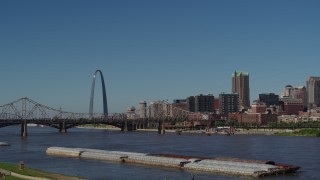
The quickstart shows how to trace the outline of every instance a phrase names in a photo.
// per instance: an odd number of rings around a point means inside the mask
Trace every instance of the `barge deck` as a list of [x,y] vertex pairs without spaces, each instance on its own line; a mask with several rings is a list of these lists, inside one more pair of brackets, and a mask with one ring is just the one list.
[[167,167],[180,168],[180,169],[204,172],[218,173],[258,177],[277,175],[289,174],[296,173],[301,167],[291,165],[279,164],[272,161],[267,161],[249,160],[234,158],[213,158],[203,157],[187,156],[164,154],[152,154],[128,152],[103,150],[79,148],[53,147],[49,147],[45,152],[49,155],[83,158],[92,159],[130,163]]

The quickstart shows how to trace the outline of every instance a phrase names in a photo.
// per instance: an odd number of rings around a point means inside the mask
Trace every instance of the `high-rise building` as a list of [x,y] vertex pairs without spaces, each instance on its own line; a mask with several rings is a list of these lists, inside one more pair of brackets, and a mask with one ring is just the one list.
[[308,109],[313,109],[317,107],[320,107],[320,77],[308,77],[306,85],[307,93],[307,99]]
[[211,94],[205,95],[199,94],[201,95],[195,96],[195,112],[214,112],[214,96]]
[[276,105],[276,107],[279,103],[279,95],[275,95],[274,93],[262,93],[264,94],[259,94],[259,101],[262,102],[266,103],[267,108],[268,107],[272,105]]
[[140,103],[140,118],[145,119],[147,116],[147,105],[146,101],[140,101],[139,105]]
[[239,95],[237,94],[227,94],[223,93],[219,95],[219,108],[220,114],[222,114],[226,115],[230,113],[234,113],[239,112]]
[[187,106],[189,111],[194,112],[214,112],[214,96],[210,94],[206,95],[203,95],[202,94],[195,96],[191,96],[187,98]]
[[187,98],[187,110],[191,112],[195,112],[195,97],[193,96],[191,96]]
[[220,107],[219,109],[219,97],[217,98],[215,98],[214,103],[214,107],[216,111],[219,111]]
[[235,71],[233,75],[232,73],[232,93],[236,93],[239,94],[239,104],[241,109],[246,109],[250,107],[250,97],[249,78],[249,73],[247,72],[243,72]]

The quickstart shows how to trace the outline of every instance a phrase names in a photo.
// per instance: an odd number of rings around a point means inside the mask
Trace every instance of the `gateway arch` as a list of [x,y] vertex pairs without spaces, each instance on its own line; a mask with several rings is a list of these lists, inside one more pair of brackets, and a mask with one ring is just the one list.
[[108,114],[107,99],[105,85],[104,79],[101,70],[96,70],[93,76],[93,78],[91,90],[90,102],[89,113],[89,118],[92,119],[93,117],[93,112],[94,96],[95,82],[97,73],[99,73],[101,78],[102,89],[103,101],[103,107],[104,119],[107,120],[108,118]]

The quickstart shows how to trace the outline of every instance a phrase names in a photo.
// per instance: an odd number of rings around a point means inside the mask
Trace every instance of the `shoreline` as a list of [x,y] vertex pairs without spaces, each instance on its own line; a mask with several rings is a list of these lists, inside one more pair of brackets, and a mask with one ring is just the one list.
[[[276,133],[290,133],[295,131],[288,129],[249,129],[249,130],[241,128],[237,128],[234,134],[235,135],[276,135]],[[189,134],[199,134],[222,135],[226,135],[226,133],[224,132],[220,132],[216,133],[212,131],[198,130],[180,130],[170,129],[166,129],[165,132],[172,133],[177,133],[178,131],[182,134],[186,133]],[[122,130],[120,128],[112,127],[77,127],[75,128],[88,129],[108,130],[113,131],[118,131]],[[137,129],[136,132],[158,132],[158,129]]]
[[15,165],[10,163],[0,162],[0,174],[3,174],[0,177],[5,178],[9,177],[10,178],[15,178],[33,180],[46,180],[55,179],[74,180],[85,180],[85,178],[72,176],[61,174],[48,172],[37,169],[21,167],[20,165]]
[[[218,132],[202,130],[192,130],[170,129],[166,129],[165,132],[170,133],[176,133],[180,135],[183,134],[191,134],[216,135],[267,135],[282,136],[303,137],[320,137],[320,130],[318,129],[293,129],[295,130],[289,129],[269,129],[265,128],[255,129],[251,129],[237,128],[234,133],[229,134],[223,131],[222,132]],[[114,127],[108,126],[107,126],[105,127],[78,127],[76,128],[93,129],[106,130],[115,131],[119,131],[122,129]],[[136,132],[158,132],[158,129],[137,129]],[[313,133],[305,133],[305,131],[310,131]]]

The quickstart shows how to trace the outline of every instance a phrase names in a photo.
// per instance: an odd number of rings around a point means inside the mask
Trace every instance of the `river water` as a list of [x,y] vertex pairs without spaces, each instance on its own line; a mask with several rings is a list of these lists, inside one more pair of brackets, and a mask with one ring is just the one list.
[[234,135],[230,136],[218,135],[207,136],[200,134],[186,134],[178,135],[174,133],[167,133],[164,135],[160,135],[155,132],[125,132],[105,130],[72,128],[66,133],[58,133],[56,129],[45,127],[28,127],[28,136],[25,140],[20,137],[20,126],[9,126],[11,127],[0,128],[0,142],[6,142],[12,145],[7,147],[0,147],[0,162],[5,162],[17,164],[20,161],[24,161],[27,167],[40,169],[45,171],[84,177],[90,179],[128,179],[132,180],[139,179],[157,179],[161,180],[178,179],[210,179],[256,179],[258,178],[232,176],[208,173],[203,173],[174,169],[140,165],[94,160],[52,156],[46,155],[45,151],[48,147],[53,146],[73,147],[135,152],[148,153],[160,153],[212,157],[230,157],[261,160],[272,160],[279,163],[298,165],[302,167],[297,175],[287,176],[267,177],[262,179],[270,179],[274,180],[283,179],[289,179],[293,180],[300,179],[320,179],[320,138],[306,137],[287,137],[256,135]]

